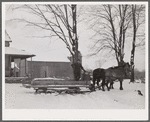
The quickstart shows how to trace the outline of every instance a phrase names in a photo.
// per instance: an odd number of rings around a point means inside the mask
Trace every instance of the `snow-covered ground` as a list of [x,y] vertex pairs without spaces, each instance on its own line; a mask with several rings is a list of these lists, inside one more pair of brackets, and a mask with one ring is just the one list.
[[[60,94],[58,95],[57,93],[47,94],[42,93],[40,94],[34,94],[34,89],[30,88],[31,89],[25,88],[21,85],[23,84],[5,84],[5,109],[144,109],[145,107],[145,84],[141,83],[130,83],[129,85],[129,80],[124,80],[123,85],[124,90],[119,90],[119,82],[115,82],[114,87],[115,88],[107,92],[107,90],[104,92],[100,90],[97,90],[94,92],[82,94],[76,94],[72,95],[68,94]],[[137,91],[138,90],[142,91],[143,96],[139,95]]]

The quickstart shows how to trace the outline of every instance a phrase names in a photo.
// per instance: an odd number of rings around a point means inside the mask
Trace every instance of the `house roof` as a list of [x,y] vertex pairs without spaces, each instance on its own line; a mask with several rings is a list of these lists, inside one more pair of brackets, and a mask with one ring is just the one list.
[[5,31],[5,41],[12,42],[12,41],[6,30]]
[[19,58],[24,59],[29,58],[35,56],[34,54],[31,54],[25,51],[16,49],[17,48],[9,47],[5,47],[5,55],[10,55],[12,59],[12,62],[15,58]]
[[59,57],[61,58],[48,56],[47,57],[46,59],[43,55],[43,57],[38,55],[38,56],[32,58],[32,63],[33,61],[38,62],[70,62],[70,60],[66,58],[63,58]]

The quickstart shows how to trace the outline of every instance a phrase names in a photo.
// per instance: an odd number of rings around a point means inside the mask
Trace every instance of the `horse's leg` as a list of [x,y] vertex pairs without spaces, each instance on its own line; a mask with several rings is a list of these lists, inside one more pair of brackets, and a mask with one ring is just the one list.
[[114,83],[114,81],[112,81],[111,86],[112,89],[114,89],[113,85]]
[[110,85],[110,89],[114,89],[113,86],[113,80],[111,80]]
[[99,86],[100,78],[97,78],[97,86],[99,89]]
[[104,87],[105,85],[108,86],[106,82],[105,84],[105,77],[103,77],[102,80],[102,91],[105,91]]
[[93,75],[93,79],[92,90],[95,91],[95,82],[97,78],[94,76]]
[[109,85],[108,87],[109,82],[111,86],[111,81],[110,77],[107,81],[107,84],[106,85],[109,92],[111,88],[110,87]]
[[106,85],[108,92],[110,89],[109,83],[111,83],[111,79],[109,78],[108,77],[105,81],[105,85]]
[[108,82],[108,80],[105,80],[105,84],[103,85],[106,85],[108,91],[109,91]]
[[93,79],[93,85],[95,85],[96,78],[94,76]]
[[111,90],[112,86],[112,83],[110,83],[109,87]]
[[123,79],[120,79],[120,90],[123,90],[122,83],[123,83]]
[[109,82],[109,89],[111,89],[111,84],[112,80],[110,78],[108,84]]

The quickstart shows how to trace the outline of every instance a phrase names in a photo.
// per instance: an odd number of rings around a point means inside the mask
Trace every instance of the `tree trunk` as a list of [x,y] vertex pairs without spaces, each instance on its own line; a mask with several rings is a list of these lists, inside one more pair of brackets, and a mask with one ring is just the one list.
[[72,9],[73,19],[73,45],[74,57],[73,61],[74,59],[74,63],[76,63],[78,59],[78,45],[77,32],[76,19],[76,5],[72,5]]
[[131,77],[130,82],[134,82],[134,61],[135,49],[136,35],[136,20],[135,15],[136,9],[136,5],[132,5],[132,9],[133,23],[133,41],[132,45],[131,58],[131,62],[130,60],[131,66]]
[[[76,23],[77,25],[76,16],[76,5],[72,5],[72,9],[73,19],[73,49],[74,53],[73,60],[73,66],[75,62],[76,64],[79,58],[78,57],[78,51],[79,53],[78,48],[78,44],[77,31],[77,27]],[[76,67],[73,67],[74,73],[74,77],[75,79]]]

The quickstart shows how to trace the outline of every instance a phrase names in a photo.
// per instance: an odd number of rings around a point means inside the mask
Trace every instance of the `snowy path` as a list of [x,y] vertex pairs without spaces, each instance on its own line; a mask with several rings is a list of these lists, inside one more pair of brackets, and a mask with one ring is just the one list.
[[[145,84],[139,83],[134,83],[129,84],[128,80],[127,80],[123,82],[123,86],[124,90],[123,91],[119,90],[119,82],[114,83],[114,89],[110,91],[105,90],[107,91],[104,92],[100,90],[98,90],[95,92],[83,94],[74,94],[76,95],[64,94],[56,95],[55,93],[49,94],[43,94],[45,93],[35,95],[33,88],[29,89],[22,87],[22,84],[5,84],[5,108],[8,109],[144,109],[145,107]],[[139,96],[136,90],[141,90],[144,96]]]

